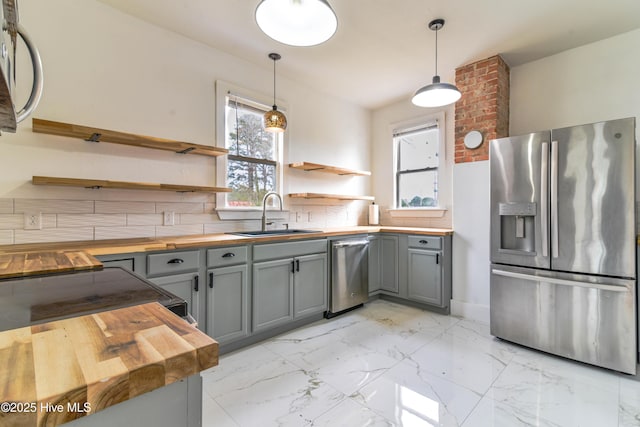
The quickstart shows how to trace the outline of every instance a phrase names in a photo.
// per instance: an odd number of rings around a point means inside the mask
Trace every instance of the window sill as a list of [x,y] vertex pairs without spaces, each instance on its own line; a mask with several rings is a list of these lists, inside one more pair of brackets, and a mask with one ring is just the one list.
[[444,216],[448,209],[438,208],[406,208],[404,209],[389,209],[388,211],[391,217],[396,218],[440,218]]
[[[224,221],[227,220],[260,220],[262,216],[262,208],[247,209],[223,208],[221,209],[216,209],[215,211],[218,215],[220,220]],[[266,210],[266,218],[270,220],[289,220],[289,210],[282,210],[284,211],[269,209]]]

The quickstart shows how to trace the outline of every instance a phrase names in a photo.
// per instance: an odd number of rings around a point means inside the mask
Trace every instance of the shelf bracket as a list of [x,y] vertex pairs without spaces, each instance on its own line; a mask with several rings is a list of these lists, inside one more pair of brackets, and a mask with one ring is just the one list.
[[85,139],[85,141],[90,142],[100,142],[100,139],[102,135],[101,133],[93,133],[89,138]]
[[183,150],[175,152],[177,153],[180,154],[186,154],[196,149],[194,148],[196,147],[189,147]]

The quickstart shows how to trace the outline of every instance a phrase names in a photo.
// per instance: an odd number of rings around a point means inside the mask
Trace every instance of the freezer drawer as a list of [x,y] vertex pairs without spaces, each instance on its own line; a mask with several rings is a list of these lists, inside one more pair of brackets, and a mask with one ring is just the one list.
[[574,274],[561,273],[491,264],[490,321],[491,334],[503,339],[561,356],[631,374],[636,374],[637,351],[636,314],[636,281]]

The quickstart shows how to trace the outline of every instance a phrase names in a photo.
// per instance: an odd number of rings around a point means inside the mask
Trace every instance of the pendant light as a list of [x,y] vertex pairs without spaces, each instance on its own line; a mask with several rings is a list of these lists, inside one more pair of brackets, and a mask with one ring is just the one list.
[[255,11],[255,18],[258,25],[265,34],[275,40],[288,45],[297,46],[312,46],[320,44],[331,38],[337,29],[337,18],[332,8],[326,0],[262,0]]
[[266,131],[271,132],[277,133],[284,132],[287,126],[287,121],[285,115],[281,112],[277,110],[276,99],[276,80],[275,65],[277,60],[281,59],[281,55],[277,53],[271,53],[267,56],[273,60],[274,74],[274,85],[273,83],[274,91],[274,100],[272,109],[264,114],[264,126]]
[[436,32],[435,55],[435,74],[431,84],[424,86],[415,93],[412,99],[412,103],[421,107],[438,107],[448,105],[454,103],[461,97],[461,93],[455,85],[440,82],[440,77],[437,72],[437,33],[444,25],[445,21],[442,19],[435,19],[429,23],[428,28]]

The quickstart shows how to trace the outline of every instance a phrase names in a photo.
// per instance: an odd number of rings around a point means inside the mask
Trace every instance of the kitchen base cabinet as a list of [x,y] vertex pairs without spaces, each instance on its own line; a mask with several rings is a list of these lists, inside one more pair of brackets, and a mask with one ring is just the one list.
[[288,259],[263,262],[253,264],[253,331],[256,332],[286,323],[293,320],[293,275],[295,271],[294,260]]
[[207,309],[207,333],[221,344],[247,337],[249,333],[249,304],[248,269],[246,264],[234,266],[217,268],[208,270]]
[[407,273],[407,298],[411,300],[437,307],[449,310],[451,297],[451,236],[407,236],[407,243],[406,257]]
[[327,254],[313,254],[299,257],[295,259],[296,265],[296,272],[294,276],[294,319],[299,318],[317,313],[323,313],[327,308]]
[[200,302],[201,284],[200,275],[197,273],[189,273],[151,278],[146,279],[186,301],[189,312],[194,318],[198,324],[199,329],[204,330],[203,320],[200,315]]
[[382,235],[380,238],[380,261],[381,271],[380,275],[381,281],[380,285],[382,290],[397,293],[399,290],[398,263],[398,249],[399,245],[397,236],[388,236]]
[[176,382],[109,407],[101,411],[89,414],[76,420],[63,424],[69,427],[104,427],[123,426],[127,425],[141,427],[200,427],[202,423],[202,377],[198,374]]
[[408,249],[408,298],[414,300],[438,306],[442,306],[442,270],[440,262],[442,256],[440,252],[430,251],[418,249]]
[[399,277],[398,273],[399,263],[399,240],[398,236],[392,235],[369,236],[369,293],[372,295],[379,291],[391,292],[395,294],[399,293]]
[[327,240],[311,240],[305,241],[256,245],[254,249],[254,261],[252,270],[253,292],[252,326],[255,333],[290,323],[302,318],[324,312],[327,308],[328,277],[327,256]]

